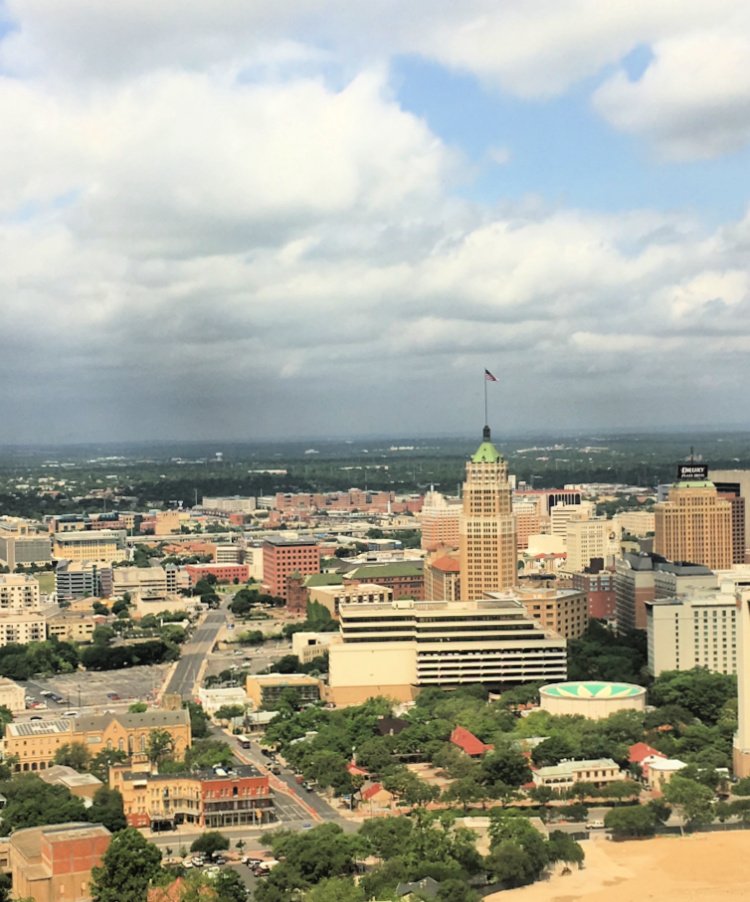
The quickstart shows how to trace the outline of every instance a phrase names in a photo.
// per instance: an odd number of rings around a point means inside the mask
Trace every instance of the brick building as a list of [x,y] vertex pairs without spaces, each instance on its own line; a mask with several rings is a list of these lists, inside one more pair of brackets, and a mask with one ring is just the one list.
[[263,546],[263,589],[270,595],[287,599],[288,595],[287,577],[296,573],[304,576],[320,572],[321,549],[315,541],[310,539],[287,539],[274,537],[265,539]]

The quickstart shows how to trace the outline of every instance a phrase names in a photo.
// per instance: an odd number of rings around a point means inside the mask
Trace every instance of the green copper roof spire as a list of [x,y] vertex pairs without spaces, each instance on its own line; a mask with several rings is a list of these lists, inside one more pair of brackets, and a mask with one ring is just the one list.
[[471,459],[473,463],[479,463],[484,462],[495,463],[501,460],[502,456],[497,450],[491,440],[491,431],[489,426],[485,425],[483,429],[483,438],[482,442],[474,454]]

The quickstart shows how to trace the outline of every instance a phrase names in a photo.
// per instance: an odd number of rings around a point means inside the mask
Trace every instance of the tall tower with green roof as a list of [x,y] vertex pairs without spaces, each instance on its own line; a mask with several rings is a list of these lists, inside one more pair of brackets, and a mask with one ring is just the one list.
[[485,592],[512,589],[517,585],[517,544],[515,520],[512,510],[512,492],[508,477],[508,465],[493,443],[489,426],[485,426],[481,443],[466,465],[466,477],[463,487],[463,509],[460,521],[459,541],[461,600],[468,601],[482,598]]

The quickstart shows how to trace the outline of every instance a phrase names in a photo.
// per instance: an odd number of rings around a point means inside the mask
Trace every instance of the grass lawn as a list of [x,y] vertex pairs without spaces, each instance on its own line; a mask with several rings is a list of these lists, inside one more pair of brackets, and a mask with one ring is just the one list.
[[43,594],[48,594],[55,591],[55,575],[53,571],[45,571],[35,574],[34,574],[40,585],[40,592]]

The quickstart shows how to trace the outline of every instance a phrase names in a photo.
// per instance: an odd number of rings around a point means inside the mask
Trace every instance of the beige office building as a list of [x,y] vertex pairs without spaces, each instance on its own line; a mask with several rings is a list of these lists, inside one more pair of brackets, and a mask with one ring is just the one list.
[[575,589],[551,587],[544,585],[521,585],[512,593],[514,597],[521,601],[527,614],[531,617],[545,630],[567,639],[577,639],[585,633],[589,620],[587,593]]
[[460,594],[462,602],[480,599],[488,592],[512,589],[517,584],[517,545],[515,521],[512,511],[512,491],[508,476],[508,465],[491,441],[490,427],[485,426],[482,443],[466,465],[466,479],[463,486],[463,510],[460,520],[459,551],[460,569]]
[[459,523],[462,510],[462,502],[456,498],[449,498],[432,489],[425,494],[424,504],[421,511],[418,515],[421,529],[421,547],[428,552],[432,552],[441,547],[457,549],[459,545]]
[[619,551],[621,528],[611,520],[600,518],[601,519],[574,520],[567,523],[565,531],[566,561],[564,569],[569,573],[577,573],[590,566],[593,560],[600,559],[605,566],[613,562]]
[[165,569],[158,565],[147,567],[123,567],[113,568],[113,595],[122,596],[125,592],[144,601],[150,601],[164,599],[167,594],[167,575]]
[[570,503],[562,503],[554,505],[551,509],[550,514],[550,533],[556,536],[565,537],[568,526],[570,523],[588,520],[594,516],[595,510],[594,502],[582,501],[576,504]]
[[719,497],[715,485],[707,481],[687,481],[676,483],[669,492],[668,501],[657,503],[654,508],[655,518],[654,551],[671,561],[683,561],[704,565],[713,569],[727,569],[733,564],[732,502]]
[[738,696],[738,725],[733,744],[733,772],[736,779],[750,776],[750,579],[737,582],[736,602],[737,606],[736,622],[737,636],[737,674]]
[[126,530],[93,530],[75,531],[56,533],[53,539],[52,557],[57,560],[86,561],[101,563],[108,563],[124,560],[127,556],[125,548]]
[[34,576],[23,574],[6,574],[0,576],[0,610],[25,610],[38,608],[40,604],[40,589],[38,580]]
[[92,641],[93,634],[99,622],[103,622],[103,618],[97,619],[98,615],[93,614],[93,610],[86,611],[76,610],[69,608],[55,608],[46,613],[47,638],[56,638],[61,641],[66,641],[78,643],[87,643]]
[[319,604],[327,609],[333,619],[338,619],[340,606],[344,604],[390,603],[393,596],[392,590],[383,586],[373,583],[355,583],[347,585],[327,586],[314,587],[309,589],[309,601]]
[[25,699],[26,695],[26,691],[25,687],[7,678],[0,677],[0,705],[7,707],[12,713],[23,712],[26,708]]
[[465,602],[430,602],[398,601],[388,604],[344,605],[340,608],[341,643],[329,648],[329,698],[336,705],[360,704],[369,697],[381,695],[401,701],[411,700],[425,686],[451,686],[473,683],[509,685],[532,681],[564,679],[567,671],[566,640],[545,631],[527,615],[521,602],[511,597]]

